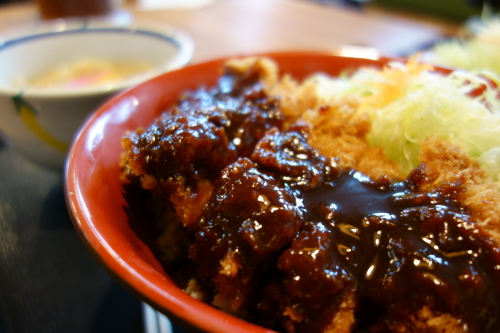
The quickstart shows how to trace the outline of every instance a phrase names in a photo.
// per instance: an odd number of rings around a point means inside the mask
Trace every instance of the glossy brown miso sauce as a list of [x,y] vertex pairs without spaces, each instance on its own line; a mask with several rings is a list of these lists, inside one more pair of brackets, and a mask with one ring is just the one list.
[[[251,268],[242,268],[239,273],[245,281],[240,287],[248,289],[242,307],[257,323],[268,322],[275,329],[281,329],[276,322],[300,332],[322,332],[332,319],[343,294],[352,290],[356,300],[355,331],[389,332],[396,323],[407,323],[424,307],[430,308],[435,315],[449,314],[465,323],[469,332],[500,333],[500,259],[499,250],[456,199],[456,195],[465,189],[459,184],[450,184],[430,192],[422,192],[419,188],[421,173],[417,167],[404,181],[390,182],[384,178],[373,180],[355,170],[338,168],[335,160],[322,156],[307,143],[307,125],[295,124],[285,128],[278,101],[267,96],[254,75],[239,76],[229,72],[214,88],[186,92],[169,112],[173,118],[181,115],[189,118],[194,127],[201,120],[224,130],[227,148],[237,153],[207,176],[215,185],[198,227],[183,231],[183,254],[177,262],[165,264],[165,268],[181,286],[198,266],[207,286],[213,288],[212,278],[218,273],[221,256],[230,249],[237,249],[241,256],[240,260]],[[150,195],[132,184],[127,186],[126,196],[131,227],[148,243],[161,261],[162,255],[155,242],[157,227],[153,214],[145,218],[142,212],[159,211]],[[258,195],[280,209],[291,209],[282,222],[270,211],[262,214],[262,206],[251,204]],[[150,133],[146,129],[138,143],[139,154],[149,154],[145,160],[161,160],[161,149],[146,147]],[[190,162],[193,157],[183,160],[183,172],[202,174],[203,165]],[[292,320],[282,314],[287,307],[297,309],[300,319]],[[160,223],[175,223],[175,214],[168,204],[159,210],[167,211],[172,220]],[[183,146],[178,144],[174,155],[182,160]],[[153,132],[160,136],[169,129],[157,129]],[[256,228],[248,226],[249,221],[254,221]],[[167,175],[159,171],[164,179]]]
[[[405,319],[419,311],[422,306],[428,306],[437,314],[448,313],[465,321],[471,332],[498,332],[499,293],[495,282],[499,277],[498,271],[492,266],[499,261],[497,251],[473,224],[467,214],[453,198],[454,194],[462,189],[452,187],[429,193],[414,193],[411,175],[406,181],[389,185],[380,185],[352,169],[332,181],[322,184],[312,191],[303,193],[307,221],[329,231],[333,246],[329,249],[338,255],[336,264],[349,273],[350,281],[357,286],[360,299],[383,313],[385,323],[378,323],[379,328]],[[311,279],[310,266],[303,269],[299,266],[294,269],[293,279]],[[363,313],[358,313],[358,320],[372,326],[378,318],[363,318]],[[310,307],[311,316],[314,316],[315,307]],[[309,251],[311,260],[314,261],[314,252]]]

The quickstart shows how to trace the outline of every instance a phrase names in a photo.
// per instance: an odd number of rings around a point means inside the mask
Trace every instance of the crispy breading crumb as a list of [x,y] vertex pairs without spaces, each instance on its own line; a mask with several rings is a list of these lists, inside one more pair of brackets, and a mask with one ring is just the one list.
[[271,87],[276,85],[278,81],[278,68],[276,63],[270,59],[265,57],[247,57],[243,58],[237,58],[228,60],[225,64],[225,68],[236,71],[240,73],[251,72],[258,72],[262,83],[267,87]]
[[380,147],[371,147],[364,138],[369,131],[371,124],[367,115],[357,113],[356,110],[357,103],[353,100],[345,100],[326,107],[321,107],[315,111],[310,110],[303,115],[302,119],[311,125],[311,135],[309,139],[309,143],[327,157],[334,157],[338,158],[340,167],[354,168],[363,173],[375,179],[384,176],[394,179],[401,178],[401,174],[397,163],[388,159]]
[[284,312],[283,311],[283,316],[289,317],[291,321],[296,322],[300,322],[304,319],[303,318],[298,312],[293,309],[293,307],[287,306]]
[[201,301],[205,301],[206,299],[205,294],[201,286],[196,279],[192,278],[188,281],[187,287],[183,291],[188,294],[192,297],[196,299]]
[[485,172],[479,168],[479,163],[462,150],[458,146],[435,137],[430,137],[422,143],[422,148],[420,159],[422,163],[419,167],[425,178],[425,182],[422,187],[423,190],[436,188],[448,183],[460,183],[464,185],[466,190],[458,195],[458,199],[467,209],[473,218],[500,243],[500,193],[496,184],[489,180],[485,179]]
[[196,223],[200,217],[204,206],[210,197],[213,190],[213,183],[207,180],[201,180],[197,183],[196,192],[192,192],[192,189],[188,187],[180,186],[178,190],[170,195],[171,202],[174,206],[180,221],[185,225],[190,225]]
[[283,112],[289,121],[292,122],[299,118],[303,114],[309,110],[315,109],[319,107],[320,100],[319,100],[315,91],[316,87],[312,82],[305,82],[301,85],[289,75],[284,75],[277,85],[273,86],[267,88],[267,91],[270,95],[278,97],[280,102],[280,107]]
[[448,314],[441,314],[433,312],[428,306],[425,306],[413,315],[410,316],[408,321],[396,324],[391,327],[392,332],[397,333],[465,333],[469,331],[467,326],[463,321]]
[[235,257],[235,256],[234,252],[228,252],[225,257],[221,260],[220,265],[221,263],[221,268],[219,271],[220,274],[232,277],[235,277],[238,273],[238,271],[241,267],[241,265]]
[[334,317],[330,324],[325,327],[323,333],[347,333],[351,332],[356,322],[355,316],[356,304],[356,293],[354,288],[350,289],[347,289],[342,297],[342,301],[336,312]]

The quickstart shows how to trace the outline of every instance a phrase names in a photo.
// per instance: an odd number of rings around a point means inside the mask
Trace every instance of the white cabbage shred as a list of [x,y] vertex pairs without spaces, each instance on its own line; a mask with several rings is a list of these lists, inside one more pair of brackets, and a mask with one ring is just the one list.
[[[372,145],[382,147],[390,159],[398,161],[402,170],[406,174],[417,165],[421,142],[428,137],[435,135],[459,145],[474,158],[480,162],[482,168],[492,180],[500,183],[500,95],[496,86],[500,86],[500,78],[489,72],[475,73],[459,71],[446,75],[434,71],[431,66],[420,64],[412,60],[407,64],[393,63],[383,69],[362,68],[349,77],[330,78],[320,75],[311,78],[318,82],[317,94],[327,101],[340,100],[345,97],[356,98],[359,102],[358,112],[366,112],[371,118],[372,128],[367,138]],[[471,96],[475,90],[477,96]]]

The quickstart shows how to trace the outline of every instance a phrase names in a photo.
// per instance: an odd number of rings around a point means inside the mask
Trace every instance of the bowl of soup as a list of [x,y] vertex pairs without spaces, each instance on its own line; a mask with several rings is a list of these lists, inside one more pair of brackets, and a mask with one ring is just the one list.
[[144,25],[138,22],[117,23],[104,20],[94,21],[74,20],[46,22],[35,26],[21,28],[0,34],[0,128],[7,136],[11,145],[32,160],[49,167],[62,169],[73,135],[86,117],[99,105],[114,94],[160,74],[183,66],[191,59],[193,48],[192,40],[184,33],[168,26]]

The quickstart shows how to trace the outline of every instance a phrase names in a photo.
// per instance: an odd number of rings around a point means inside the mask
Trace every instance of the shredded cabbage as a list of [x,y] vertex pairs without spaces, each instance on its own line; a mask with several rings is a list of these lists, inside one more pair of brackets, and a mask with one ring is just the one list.
[[[347,96],[357,98],[359,102],[358,112],[366,112],[371,118],[372,128],[367,137],[370,144],[382,147],[389,158],[398,161],[403,172],[407,173],[417,165],[421,142],[430,136],[436,135],[459,145],[474,158],[478,159],[488,176],[495,181],[500,181],[500,97],[495,85],[500,86],[500,78],[490,73],[469,73],[456,71],[448,75],[438,74],[430,66],[411,61],[407,64],[393,63],[382,70],[366,68],[360,69],[352,77],[335,79],[326,85],[327,79],[319,77],[314,78],[319,82],[317,93],[326,100],[339,99]],[[472,97],[470,92],[481,92],[478,96]]]

